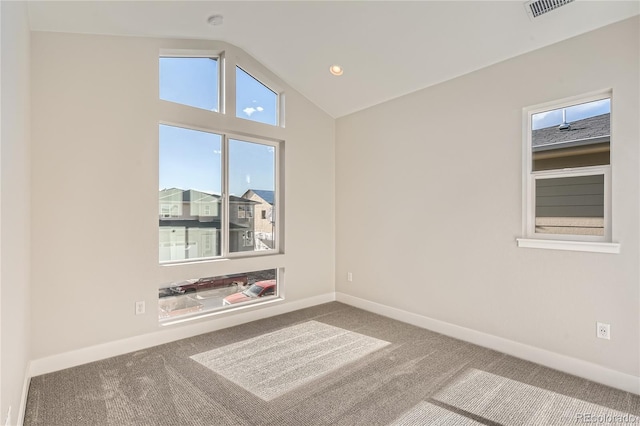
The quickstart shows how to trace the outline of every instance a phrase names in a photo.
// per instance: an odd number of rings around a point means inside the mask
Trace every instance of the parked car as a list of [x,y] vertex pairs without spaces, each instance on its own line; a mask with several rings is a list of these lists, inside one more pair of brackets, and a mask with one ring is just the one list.
[[235,275],[229,275],[186,280],[178,283],[176,283],[167,288],[160,289],[159,294],[160,297],[164,297],[174,295],[178,295],[200,291],[232,286],[234,285],[241,286],[247,285],[248,281],[248,276],[245,274],[239,274]]
[[223,301],[223,305],[229,305],[246,301],[256,298],[272,295],[274,295],[276,291],[276,279],[260,281],[253,284],[245,290],[225,297]]

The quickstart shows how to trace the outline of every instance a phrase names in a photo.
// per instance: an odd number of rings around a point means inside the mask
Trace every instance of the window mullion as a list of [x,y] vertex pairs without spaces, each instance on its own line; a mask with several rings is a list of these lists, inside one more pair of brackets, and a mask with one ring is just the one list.
[[225,115],[232,117],[235,117],[236,109],[236,61],[234,60],[229,55],[224,58],[223,64],[224,68],[222,82],[221,84],[224,86],[224,96],[222,99],[224,106]]
[[222,192],[222,212],[223,212],[221,224],[222,240],[222,245],[221,249],[223,257],[228,257],[230,250],[229,246],[230,238],[230,219],[229,184],[229,137],[225,134],[223,136],[222,151],[222,179],[221,177],[223,191]]

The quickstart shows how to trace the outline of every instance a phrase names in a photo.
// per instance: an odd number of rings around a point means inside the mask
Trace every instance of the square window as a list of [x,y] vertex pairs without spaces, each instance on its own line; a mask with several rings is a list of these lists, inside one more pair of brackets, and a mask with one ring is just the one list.
[[250,199],[253,193],[253,184],[261,194],[270,193],[275,204],[277,151],[278,143],[233,139],[225,135],[160,124],[159,134],[159,262],[169,262],[227,256],[237,253],[276,251],[276,224],[272,223],[268,228],[261,227],[257,237],[253,209],[257,202]]

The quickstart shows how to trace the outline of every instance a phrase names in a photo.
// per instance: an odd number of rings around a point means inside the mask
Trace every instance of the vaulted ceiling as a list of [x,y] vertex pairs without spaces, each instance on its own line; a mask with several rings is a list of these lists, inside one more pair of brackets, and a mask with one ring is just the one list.
[[[337,118],[402,95],[442,82],[504,60],[639,14],[640,1],[599,1],[578,0],[534,19],[529,18],[522,1],[282,1],[28,1],[31,30],[101,34],[213,39],[229,42],[243,49],[332,116]],[[212,14],[223,14],[223,25],[211,26],[206,21]],[[344,74],[337,78],[327,71],[332,63],[344,67]]]

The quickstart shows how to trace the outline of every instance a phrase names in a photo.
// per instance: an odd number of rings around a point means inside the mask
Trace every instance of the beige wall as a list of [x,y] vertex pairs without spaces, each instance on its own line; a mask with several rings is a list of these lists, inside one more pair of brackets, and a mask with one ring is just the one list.
[[[336,291],[585,361],[634,376],[639,376],[639,162],[639,21],[636,17],[336,120],[336,133],[336,272]],[[524,107],[612,87],[613,239],[621,244],[620,255],[518,248],[514,239],[522,235],[522,111]],[[596,321],[611,323],[611,341],[595,338]],[[348,271],[353,273],[353,282],[346,281]]]
[[[29,269],[30,247],[30,176],[29,53],[30,37],[27,18],[26,3],[18,2],[0,2],[1,27],[0,112],[0,180],[1,184],[0,215],[1,244],[0,249],[0,378],[1,386],[0,423],[16,424],[29,357],[30,327],[29,315],[30,309]],[[11,417],[6,418],[11,406]]]
[[[190,278],[285,266],[284,291],[287,304],[334,291],[334,120],[283,83],[286,99],[286,129],[273,129],[267,136],[285,139],[285,255],[160,267],[158,261],[158,119],[180,109],[158,99],[158,57],[160,48],[214,49],[222,47],[251,66],[260,67],[239,50],[216,42],[79,35],[33,32],[32,36],[33,210],[33,296],[32,300],[33,358],[37,359],[154,332],[178,334],[175,326],[159,329],[156,309],[158,284]],[[228,130],[223,122],[204,112],[192,122],[190,117],[177,117],[178,123]],[[236,130],[248,134],[260,134],[265,125],[239,119]],[[137,299],[146,301],[147,315],[134,316],[134,303]],[[320,199],[322,208],[309,212],[307,205]],[[274,80],[278,79],[264,70],[263,74]],[[216,322],[219,317],[199,321]]]

